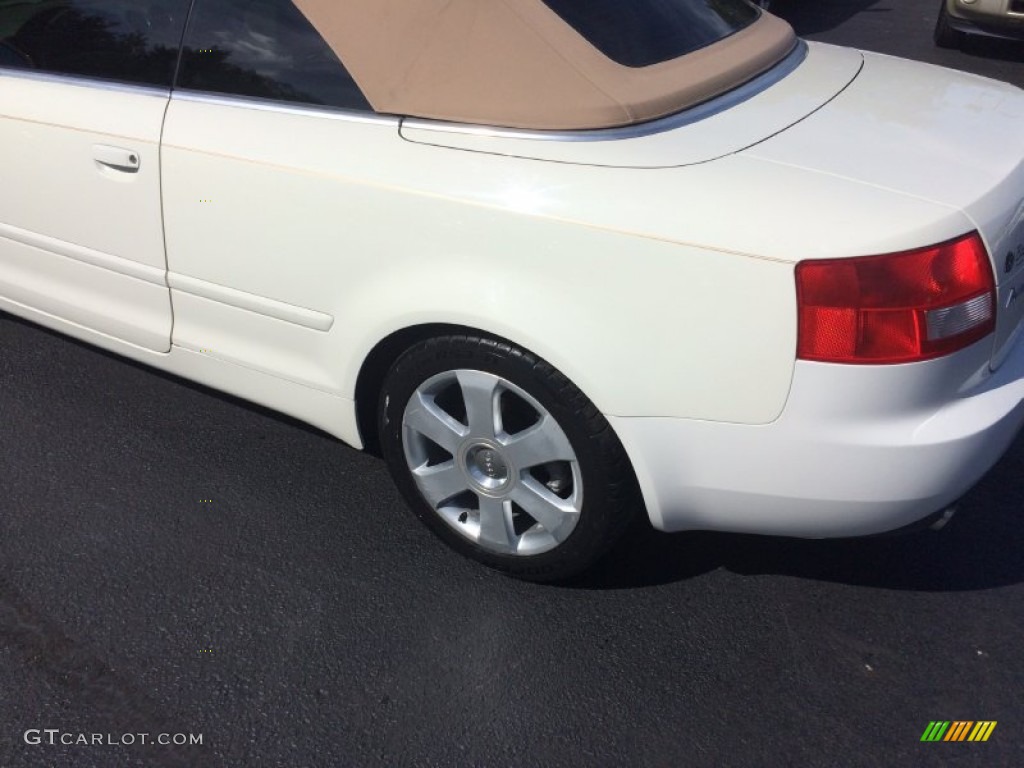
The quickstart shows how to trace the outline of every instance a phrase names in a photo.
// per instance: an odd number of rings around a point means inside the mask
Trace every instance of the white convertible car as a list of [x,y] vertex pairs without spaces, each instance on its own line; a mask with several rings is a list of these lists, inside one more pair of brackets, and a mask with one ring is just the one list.
[[1024,93],[1010,85],[890,57],[799,41],[786,23],[740,0],[0,0],[0,308],[132,358],[290,414],[357,446],[380,451],[413,510],[441,539],[478,561],[527,579],[559,579],[595,563],[638,512],[664,531],[711,529],[807,537],[863,536],[939,519],[1008,449],[1024,419]]

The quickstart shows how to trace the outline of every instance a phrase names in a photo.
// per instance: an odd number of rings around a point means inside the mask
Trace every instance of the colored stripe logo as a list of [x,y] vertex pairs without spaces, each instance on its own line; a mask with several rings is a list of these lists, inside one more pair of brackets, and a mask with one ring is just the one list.
[[923,742],[952,741],[959,742],[968,741],[977,742],[988,741],[998,721],[930,721],[920,739]]

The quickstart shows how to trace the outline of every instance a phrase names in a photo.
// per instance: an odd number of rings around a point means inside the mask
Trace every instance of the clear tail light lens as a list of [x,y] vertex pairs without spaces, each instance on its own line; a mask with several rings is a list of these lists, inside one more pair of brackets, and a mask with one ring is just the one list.
[[892,254],[844,259],[803,261],[796,266],[797,295],[799,312],[798,355],[800,359],[852,364],[906,363],[934,358],[957,351],[992,333],[995,327],[995,289],[993,273],[984,244],[976,231],[960,238],[926,248]]

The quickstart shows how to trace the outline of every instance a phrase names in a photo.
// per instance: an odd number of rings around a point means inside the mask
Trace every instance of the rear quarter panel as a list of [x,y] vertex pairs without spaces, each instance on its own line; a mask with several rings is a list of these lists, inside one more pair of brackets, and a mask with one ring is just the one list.
[[[662,416],[757,424],[773,421],[785,405],[794,366],[796,317],[793,265],[798,259],[864,254],[934,242],[967,230],[965,221],[929,204],[852,182],[736,156],[686,168],[642,169],[581,166],[419,145],[402,140],[394,122],[352,122],[293,111],[259,110],[172,100],[165,128],[164,192],[171,285],[182,275],[331,317],[329,331],[312,330],[176,293],[175,344],[195,349],[213,347],[223,359],[352,399],[360,367],[377,342],[396,330],[427,323],[455,324],[500,335],[544,357],[574,381],[604,413],[621,416]],[[358,438],[339,427],[338,435],[355,443]]]

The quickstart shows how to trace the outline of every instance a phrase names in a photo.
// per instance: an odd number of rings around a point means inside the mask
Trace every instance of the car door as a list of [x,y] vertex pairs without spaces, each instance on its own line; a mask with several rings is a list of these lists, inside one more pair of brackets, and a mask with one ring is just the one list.
[[387,193],[373,178],[381,158],[401,144],[397,118],[376,115],[337,56],[292,0],[196,0],[184,39],[180,69],[166,119],[162,146],[164,210],[170,283],[175,310],[174,345],[331,393],[341,389],[333,347],[339,336],[330,332],[357,257],[373,246],[365,233],[382,231],[377,222],[388,208],[379,201]]
[[161,216],[159,139],[190,0],[0,0],[0,199],[0,307],[71,330],[83,328],[151,350],[169,351],[172,321]]

